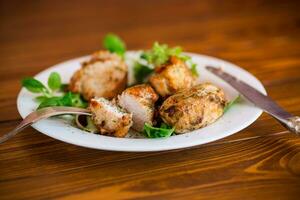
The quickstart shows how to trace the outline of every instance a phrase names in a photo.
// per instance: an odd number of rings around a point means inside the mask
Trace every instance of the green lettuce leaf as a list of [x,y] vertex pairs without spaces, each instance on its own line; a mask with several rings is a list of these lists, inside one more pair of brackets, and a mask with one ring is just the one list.
[[144,132],[147,137],[152,138],[153,138],[170,137],[174,131],[175,130],[174,126],[173,128],[163,123],[162,123],[160,127],[154,127],[147,123],[145,123],[144,126]]

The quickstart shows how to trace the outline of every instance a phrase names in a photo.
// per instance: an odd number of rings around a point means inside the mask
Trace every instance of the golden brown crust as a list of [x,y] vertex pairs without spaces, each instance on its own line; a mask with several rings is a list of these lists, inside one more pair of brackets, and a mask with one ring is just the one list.
[[165,64],[156,68],[155,71],[156,73],[152,75],[149,79],[150,84],[154,87],[154,88],[162,97],[166,97],[171,95],[175,93],[180,90],[189,88],[195,85],[196,80],[195,78],[188,67],[184,62],[179,59],[175,57],[171,57],[169,61]]
[[152,87],[148,84],[141,84],[137,85],[130,87],[125,90],[124,89],[124,93],[126,93],[137,97],[140,98],[151,101],[151,102],[155,102],[157,101],[159,97]]
[[76,71],[73,75],[69,84],[69,90],[76,93],[80,93],[81,91],[81,86],[82,88],[81,84],[80,80],[81,80],[83,73],[83,71],[81,70],[77,70],[79,71]]
[[171,126],[175,127],[175,133],[182,133],[193,130],[201,128],[210,124],[217,120],[223,113],[223,110],[226,103],[224,92],[219,88],[209,83],[196,85],[190,89],[181,91],[171,96],[165,100],[161,107],[159,111],[160,115],[164,122]]
[[132,87],[130,87],[123,91],[121,95],[118,96],[118,104],[123,108],[129,112],[133,114],[133,124],[132,128],[138,131],[142,131],[145,123],[147,123],[152,124],[155,111],[154,105],[156,101],[157,101],[159,97],[154,90],[149,84],[139,84],[141,85],[136,85]]
[[126,65],[122,58],[116,54],[111,53],[107,51],[98,51],[92,55],[89,61],[82,63],[82,67],[72,76],[69,86],[69,90],[77,93],[81,93],[86,100],[88,100],[94,97],[104,97],[110,99],[116,96],[126,88],[127,80],[127,72],[128,70]]

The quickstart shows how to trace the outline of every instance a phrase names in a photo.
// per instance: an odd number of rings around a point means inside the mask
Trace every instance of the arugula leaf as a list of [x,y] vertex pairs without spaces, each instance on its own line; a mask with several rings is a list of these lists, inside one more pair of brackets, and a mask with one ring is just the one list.
[[31,77],[27,77],[22,80],[22,86],[26,88],[28,90],[33,93],[49,93],[48,89],[39,81],[36,79]]
[[137,62],[136,62],[133,69],[134,73],[135,81],[136,79],[137,83],[143,83],[146,77],[147,78],[154,70],[145,65],[141,64]]
[[224,113],[228,111],[230,108],[241,100],[241,96],[239,94],[235,99],[227,103],[226,106],[225,106],[223,111]]
[[144,132],[147,137],[152,138],[156,138],[167,137],[171,136],[175,129],[174,127],[172,128],[167,125],[163,123],[162,123],[160,127],[154,127],[147,123],[145,123],[144,126]]
[[105,48],[110,51],[110,52],[115,53],[121,56],[123,56],[126,50],[126,46],[125,43],[116,35],[111,33],[106,35],[103,41],[104,48]]
[[54,91],[60,89],[61,85],[62,85],[61,80],[61,79],[60,75],[56,72],[52,72],[49,77],[48,80],[48,84],[49,88],[53,90]]

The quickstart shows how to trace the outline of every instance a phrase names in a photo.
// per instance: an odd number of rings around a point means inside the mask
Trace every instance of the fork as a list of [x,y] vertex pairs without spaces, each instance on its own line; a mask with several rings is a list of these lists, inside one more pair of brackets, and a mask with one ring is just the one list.
[[27,127],[40,120],[48,118],[54,116],[66,114],[76,114],[87,115],[91,115],[91,112],[87,109],[71,107],[46,107],[48,108],[43,108],[35,111],[26,116],[23,120],[16,128],[11,131],[0,137],[0,144],[8,140]]

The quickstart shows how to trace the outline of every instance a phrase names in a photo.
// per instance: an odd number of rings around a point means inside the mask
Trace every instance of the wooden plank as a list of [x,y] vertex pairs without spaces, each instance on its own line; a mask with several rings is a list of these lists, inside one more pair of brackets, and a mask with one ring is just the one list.
[[[266,189],[277,189],[286,185],[299,187],[300,181],[296,175],[300,173],[296,166],[299,162],[299,150],[300,140],[289,133],[279,136],[271,136],[234,142],[227,144],[206,145],[186,150],[157,153],[124,153],[97,151],[54,143],[43,144],[21,149],[23,157],[14,156],[14,159],[8,159],[1,153],[1,163],[10,166],[10,170],[1,171],[0,192],[10,199],[21,197],[32,199],[36,198],[55,197],[80,192],[79,198],[90,198],[103,197],[112,195],[117,198],[134,197],[153,197],[160,195],[172,197],[185,194],[189,195],[196,194],[198,190],[204,189],[208,195],[214,195],[213,191],[219,190],[219,195],[235,187],[252,190],[259,197],[271,195]],[[291,187],[287,197],[291,197],[297,192]],[[283,195],[287,187],[274,192]],[[9,192],[18,185],[18,190],[13,193]],[[60,168],[58,172],[53,172]]]

